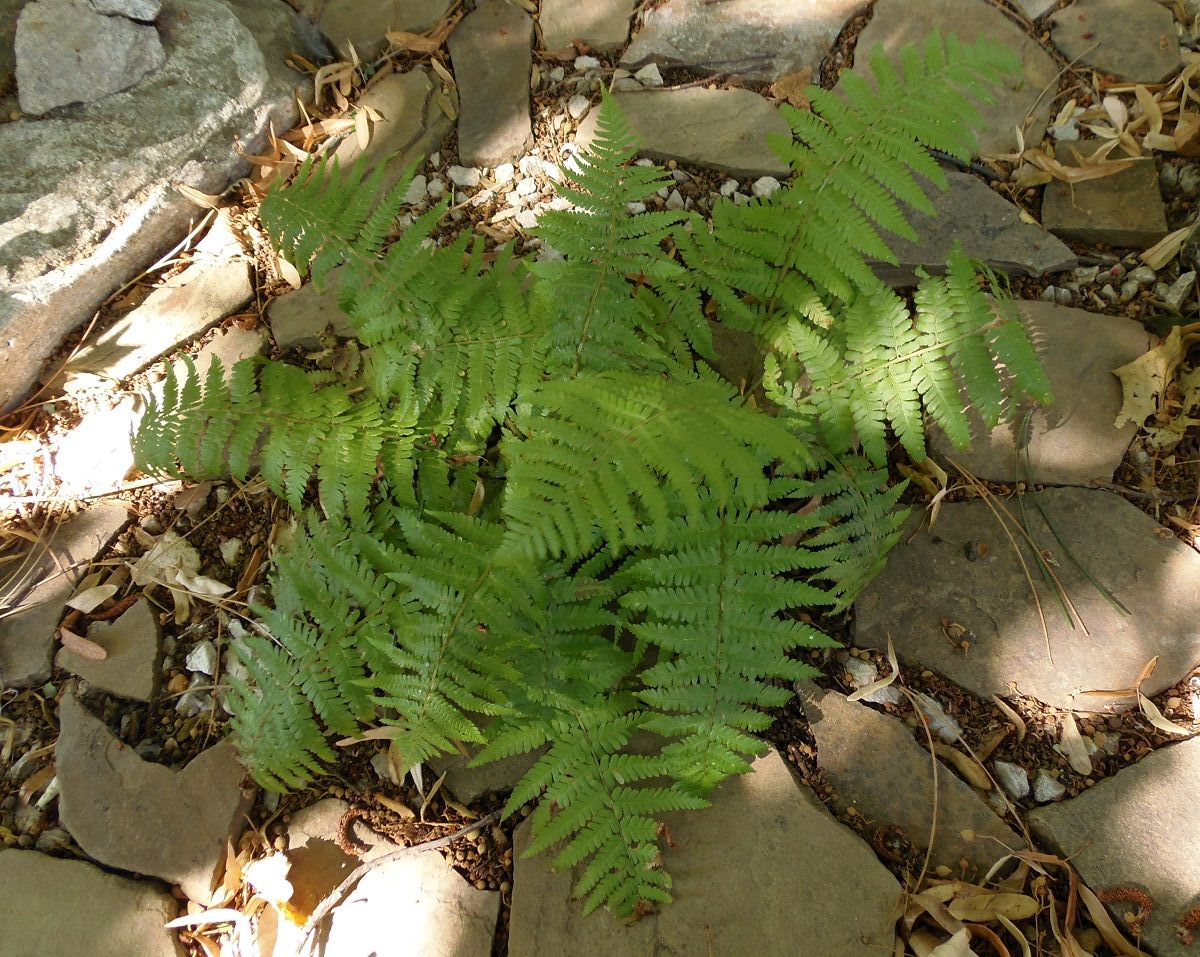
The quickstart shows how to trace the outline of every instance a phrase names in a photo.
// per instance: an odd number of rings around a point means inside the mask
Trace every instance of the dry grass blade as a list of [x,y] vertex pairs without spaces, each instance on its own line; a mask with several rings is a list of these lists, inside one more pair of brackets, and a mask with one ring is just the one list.
[[1023,742],[1026,732],[1026,726],[1024,721],[1017,712],[1013,709],[997,695],[993,695],[992,700],[1011,723],[1015,729],[1018,743]]

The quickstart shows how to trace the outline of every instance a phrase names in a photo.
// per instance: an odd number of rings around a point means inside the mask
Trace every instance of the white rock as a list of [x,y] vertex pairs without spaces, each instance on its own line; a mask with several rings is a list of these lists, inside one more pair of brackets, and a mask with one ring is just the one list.
[[682,196],[678,189],[671,190],[666,202],[666,208],[670,210],[676,211],[685,209],[686,205]]
[[478,207],[486,204],[495,198],[494,192],[490,189],[484,189],[475,194],[471,199],[472,205]]
[[538,220],[538,215],[534,210],[526,209],[519,212],[516,217],[516,221],[522,228],[531,229],[537,226]]
[[223,560],[228,564],[233,564],[241,550],[242,542],[240,538],[233,538],[220,543],[219,550]]
[[993,770],[997,781],[1008,796],[1014,800],[1020,800],[1029,794],[1030,788],[1027,771],[1020,766],[1006,761],[996,760],[993,765]]
[[522,208],[526,201],[525,197],[515,190],[511,190],[506,193],[504,198],[508,206],[518,208]]
[[738,190],[738,182],[733,179],[727,179],[720,185],[720,195],[726,197],[732,196]]
[[943,741],[947,743],[955,743],[961,735],[961,728],[957,722],[945,712],[939,702],[923,692],[917,692],[915,697],[919,708],[929,723],[933,732]]
[[189,671],[201,673],[210,676],[215,674],[218,661],[218,654],[214,643],[210,640],[206,639],[197,644],[188,654],[185,660],[185,666]]
[[754,182],[752,186],[752,192],[755,197],[763,198],[767,197],[782,188],[781,183],[775,177],[769,176],[763,176]]
[[446,185],[444,181],[439,178],[433,178],[428,181],[426,191],[430,197],[435,198],[441,197],[446,192]]
[[431,168],[435,168],[441,165],[441,155],[439,150],[434,152],[429,155],[429,164]]
[[532,155],[522,157],[518,162],[518,170],[522,175],[527,177],[536,175],[542,171],[542,165],[539,157]]
[[452,165],[447,169],[446,173],[448,177],[456,186],[469,188],[477,186],[480,181],[480,172],[477,168]]
[[404,199],[405,204],[414,204],[423,200],[426,194],[427,184],[427,178],[423,175],[419,174],[414,176],[406,193]]
[[576,94],[570,98],[567,104],[567,110],[570,116],[576,120],[582,119],[586,114],[590,108],[590,101],[582,95]]
[[548,75],[551,81],[557,83],[562,81],[565,76],[565,69],[561,66],[556,66],[549,71]]
[[1065,786],[1051,776],[1046,770],[1042,769],[1038,773],[1033,785],[1033,798],[1039,803],[1048,803],[1062,797],[1066,790]]
[[91,7],[98,13],[105,15],[118,15],[141,21],[153,21],[161,11],[161,0],[88,0]]
[[598,69],[601,65],[600,61],[593,56],[582,55],[575,58],[573,65],[576,72],[582,73],[591,70]]
[[529,177],[522,180],[516,185],[515,192],[520,196],[530,196],[538,191],[538,186],[536,182],[533,178]]
[[511,181],[515,174],[515,166],[511,163],[505,163],[496,167],[493,174],[493,178],[497,186],[505,184]]
[[564,177],[561,169],[557,164],[550,162],[542,162],[542,172],[547,178],[554,182],[562,182]]
[[659,87],[663,86],[663,79],[656,63],[650,63],[635,72],[633,76],[639,83],[646,87]]
[[626,204],[627,211],[632,215],[637,215],[646,212],[647,207],[644,202],[634,201]]

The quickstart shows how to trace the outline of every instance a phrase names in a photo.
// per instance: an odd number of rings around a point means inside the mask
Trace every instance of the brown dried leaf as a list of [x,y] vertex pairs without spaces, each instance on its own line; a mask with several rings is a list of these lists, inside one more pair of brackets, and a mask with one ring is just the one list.
[[101,661],[106,659],[108,655],[107,651],[100,645],[65,628],[60,628],[59,632],[61,643],[65,648],[83,658],[95,661]]
[[208,194],[189,186],[182,184],[178,184],[175,188],[190,201],[201,208],[214,209],[220,208],[221,195]]
[[1175,735],[1191,735],[1191,730],[1172,723],[1165,718],[1151,700],[1138,690],[1137,698],[1144,717],[1157,729],[1165,733]]
[[1170,382],[1184,355],[1184,346],[1180,333],[1180,327],[1174,325],[1166,339],[1162,343],[1131,362],[1112,371],[1121,381],[1123,392],[1123,404],[1113,424],[1118,428],[1130,421],[1140,428],[1148,417],[1159,411],[1163,391]]
[[1091,774],[1093,770],[1091,758],[1087,751],[1073,714],[1067,712],[1060,717],[1061,731],[1060,742],[1072,769],[1085,776]]
[[49,785],[56,775],[56,768],[53,761],[28,777],[23,783],[18,792],[19,801],[24,806],[29,805],[31,801]]
[[992,700],[1014,727],[1016,731],[1018,744],[1023,741],[1026,731],[1026,727],[1025,723],[1018,713],[1013,709],[997,695],[993,695]]
[[1028,895],[1008,893],[985,893],[956,899],[948,905],[949,912],[957,918],[964,921],[984,923],[998,919],[1001,914],[1013,921],[1028,919],[1038,912],[1039,906],[1036,900]]
[[406,31],[397,30],[387,31],[384,37],[398,49],[420,54],[431,54],[439,50],[445,40],[443,35],[426,36]]
[[377,803],[391,811],[400,815],[406,820],[414,820],[418,814],[401,801],[376,792],[371,795]]
[[85,614],[89,613],[115,595],[118,589],[116,585],[111,584],[94,585],[78,590],[66,601],[66,605]]
[[1088,887],[1080,882],[1077,887],[1078,895],[1083,902],[1093,924],[1111,950],[1120,957],[1145,957],[1144,953],[1128,941],[1114,923],[1105,906]]
[[1173,259],[1182,249],[1198,225],[1194,222],[1170,233],[1157,243],[1140,254],[1139,258],[1147,265],[1156,270],[1160,269]]
[[992,790],[992,783],[987,773],[983,767],[967,755],[950,746],[934,741],[933,748],[935,754],[949,762],[971,786],[984,791]]

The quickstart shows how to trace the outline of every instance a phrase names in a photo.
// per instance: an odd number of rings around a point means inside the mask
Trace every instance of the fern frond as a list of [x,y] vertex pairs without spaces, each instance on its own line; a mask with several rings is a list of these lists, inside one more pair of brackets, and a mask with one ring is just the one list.
[[583,556],[603,539],[612,550],[642,537],[643,529],[661,544],[674,508],[692,513],[701,507],[704,489],[718,502],[744,508],[766,504],[768,485],[764,467],[778,459],[802,467],[803,453],[782,424],[738,404],[739,397],[729,384],[710,378],[673,381],[627,373],[608,372],[573,380],[547,383],[531,397],[532,404],[545,412],[522,422],[531,437],[507,447],[508,475],[503,511],[509,534],[509,547],[518,553],[540,556]]
[[657,662],[640,675],[644,686],[637,696],[655,711],[642,726],[674,741],[662,750],[674,778],[691,793],[706,794],[728,776],[752,770],[744,755],[761,753],[766,745],[754,735],[767,729],[774,719],[762,709],[782,706],[791,696],[791,683],[816,675],[815,670],[787,656],[795,646],[831,646],[832,640],[798,620],[781,617],[787,610],[830,604],[830,598],[814,586],[782,577],[804,566],[803,555],[797,549],[771,543],[796,528],[797,520],[786,512],[743,512],[722,508],[707,498],[699,511],[673,518],[665,532],[666,546],[636,557],[620,572],[633,586],[621,599],[631,633],[658,649]]
[[576,157],[570,183],[560,190],[575,208],[546,212],[534,233],[564,257],[532,265],[534,301],[549,333],[550,364],[574,376],[585,370],[656,368],[670,355],[672,338],[683,339],[704,356],[712,353],[707,327],[684,269],[659,248],[686,215],[670,212],[631,214],[627,205],[644,199],[671,180],[659,168],[630,165],[636,147],[627,121],[607,94],[600,107],[596,134],[586,153]]

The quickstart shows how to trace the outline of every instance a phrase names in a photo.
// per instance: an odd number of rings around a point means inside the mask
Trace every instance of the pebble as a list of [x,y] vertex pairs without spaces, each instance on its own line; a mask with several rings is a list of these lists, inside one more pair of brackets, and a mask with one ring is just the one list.
[[450,181],[459,187],[473,188],[479,185],[481,176],[480,172],[477,168],[452,165],[447,169],[446,174]]
[[686,204],[681,194],[678,189],[672,189],[666,201],[666,209],[677,211],[685,209]]
[[627,202],[626,207],[627,211],[632,215],[637,215],[646,212],[647,207],[645,203],[640,201]]
[[634,73],[633,78],[644,86],[653,88],[662,87],[664,82],[657,64],[651,62]]
[[1200,168],[1190,165],[1182,168],[1178,174],[1178,186],[1181,192],[1190,197],[1193,197],[1200,193]]
[[188,680],[186,676],[181,674],[177,674],[170,679],[167,686],[167,690],[169,694],[174,695],[182,694],[188,688]]
[[493,177],[497,186],[503,185],[511,181],[515,174],[515,166],[511,163],[505,163],[496,167],[493,174]]
[[1076,282],[1081,283],[1090,283],[1095,281],[1099,273],[1099,266],[1090,266],[1086,267],[1080,267],[1074,270],[1072,274]]
[[212,676],[216,673],[218,661],[218,654],[214,643],[207,639],[197,644],[188,654],[185,660],[185,667],[190,671]]
[[598,69],[601,65],[600,61],[594,57],[586,55],[582,55],[575,58],[573,65],[575,71],[581,73],[591,70]]
[[1119,296],[1117,292],[1111,284],[1106,284],[1097,292],[1101,299],[1111,304],[1117,302]]
[[1182,704],[1182,699],[1176,696],[1172,696],[1167,699],[1165,703],[1167,708],[1168,709],[1172,710],[1180,708]]
[[567,110],[570,116],[576,120],[582,119],[586,114],[590,108],[590,102],[587,97],[577,94],[568,99]]
[[1141,286],[1136,280],[1128,279],[1122,283],[1120,290],[1120,297],[1121,301],[1130,301],[1140,292]]
[[219,548],[220,553],[224,562],[230,565],[234,564],[241,549],[242,545],[242,541],[237,538],[232,538],[220,543]]
[[1178,184],[1179,172],[1175,167],[1168,164],[1163,166],[1159,172],[1160,186],[1164,191],[1169,192],[1174,190]]
[[997,781],[1008,796],[1014,800],[1019,800],[1027,796],[1030,792],[1030,785],[1027,772],[1021,766],[997,759],[992,766]]
[[439,178],[433,178],[428,181],[426,191],[430,197],[437,198],[443,195],[446,190],[446,185],[444,181]]
[[518,196],[531,196],[539,190],[536,182],[532,177],[524,179],[517,183],[515,190]]
[[404,198],[404,202],[411,205],[421,202],[426,195],[427,181],[424,175],[419,174],[414,176],[406,193]]
[[1148,266],[1143,265],[1134,269],[1128,274],[1130,279],[1135,281],[1142,285],[1148,285],[1154,282],[1157,277],[1155,271]]
[[565,69],[561,66],[556,66],[549,71],[547,75],[550,80],[555,83],[561,82],[565,76]]
[[752,186],[752,193],[755,197],[764,198],[769,196],[782,188],[782,184],[775,177],[769,176],[763,176],[754,182]]
[[523,228],[528,229],[532,229],[536,227],[538,223],[538,215],[534,210],[526,209],[519,212],[516,217],[517,223]]
[[959,739],[962,733],[962,729],[956,721],[946,713],[939,702],[923,692],[917,692],[915,696],[919,707],[930,725],[933,732],[943,741],[947,743],[953,743]]
[[727,179],[720,185],[720,196],[729,197],[736,193],[739,185],[737,181],[733,179]]
[[1196,271],[1189,271],[1180,275],[1170,286],[1162,297],[1167,303],[1177,310],[1182,310],[1183,304],[1189,297],[1195,286],[1197,275]]
[[429,155],[429,165],[431,169],[435,169],[441,165],[441,161],[442,159],[440,151],[435,151]]
[[1066,787],[1050,775],[1045,769],[1039,771],[1033,785],[1033,798],[1039,803],[1048,803],[1054,801],[1066,794]]

